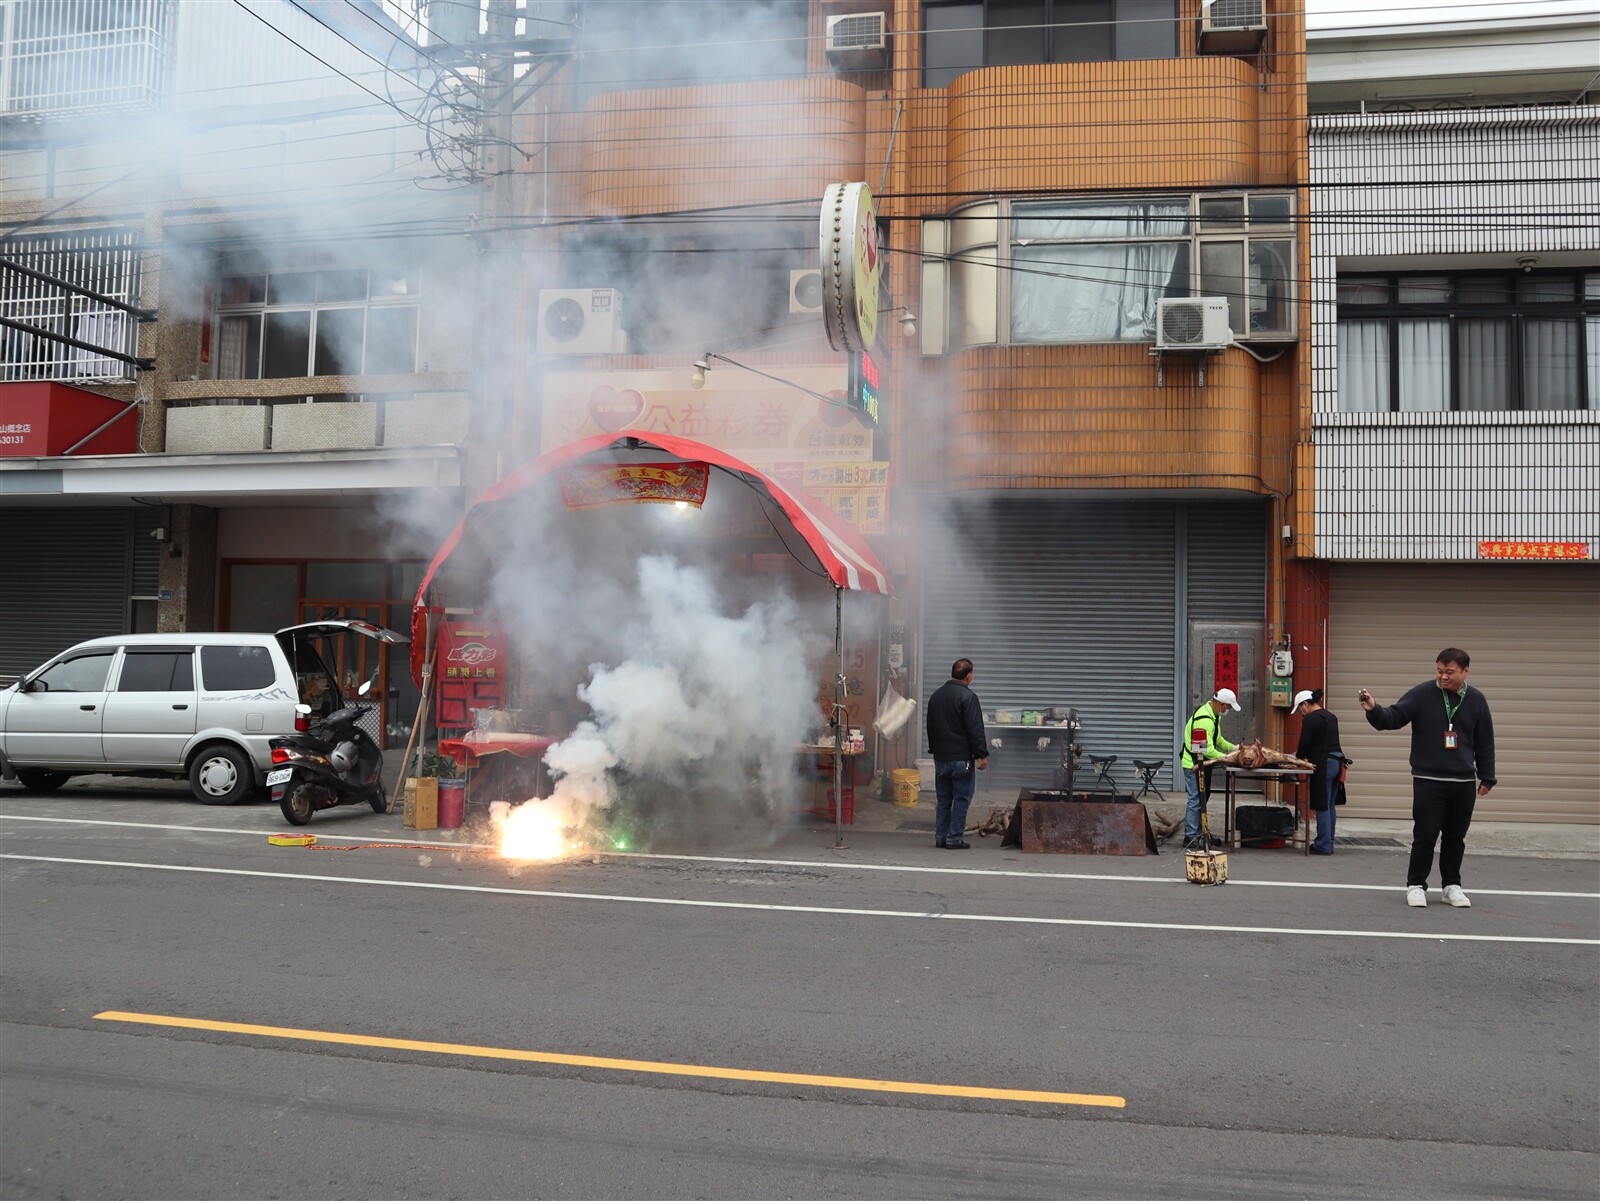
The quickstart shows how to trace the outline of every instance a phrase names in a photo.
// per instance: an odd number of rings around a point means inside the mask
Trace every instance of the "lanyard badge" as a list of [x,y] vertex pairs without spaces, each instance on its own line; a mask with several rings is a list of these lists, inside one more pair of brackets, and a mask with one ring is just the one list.
[[1445,749],[1450,750],[1458,749],[1458,734],[1453,728],[1453,719],[1463,703],[1466,692],[1465,684],[1453,708],[1451,705],[1449,693],[1441,688],[1447,721],[1447,728],[1443,736]]

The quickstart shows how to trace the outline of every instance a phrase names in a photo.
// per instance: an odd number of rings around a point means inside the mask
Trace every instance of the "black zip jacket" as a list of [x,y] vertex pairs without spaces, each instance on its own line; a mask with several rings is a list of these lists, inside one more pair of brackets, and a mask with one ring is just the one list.
[[[1323,803],[1329,795],[1327,787],[1328,759],[1331,754],[1338,753],[1342,755],[1338,718],[1324,707],[1309,712],[1303,720],[1295,757],[1313,763],[1314,770],[1308,782],[1312,809],[1325,808]],[[1336,798],[1335,803],[1343,803]]]
[[1398,729],[1410,724],[1412,732],[1410,765],[1413,776],[1454,781],[1478,781],[1493,788],[1496,783],[1494,733],[1489,707],[1481,692],[1465,685],[1459,709],[1455,712],[1453,727],[1457,736],[1455,750],[1445,749],[1444,733],[1451,724],[1446,718],[1445,693],[1433,680],[1412,688],[1392,706],[1376,706],[1365,714],[1368,722],[1375,730]]
[[975,760],[988,758],[988,745],[980,703],[976,694],[963,683],[950,679],[939,687],[929,699],[926,721],[929,752],[937,760]]

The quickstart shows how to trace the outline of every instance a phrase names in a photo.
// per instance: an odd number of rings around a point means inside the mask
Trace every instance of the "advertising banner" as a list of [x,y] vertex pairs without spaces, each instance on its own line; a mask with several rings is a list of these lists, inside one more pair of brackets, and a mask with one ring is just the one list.
[[473,726],[473,710],[482,708],[499,709],[505,706],[506,643],[503,632],[477,618],[447,618],[441,624],[438,635],[436,709],[436,725],[442,729],[465,729]]
[[686,462],[643,464],[571,464],[560,472],[560,483],[564,502],[568,510],[628,503],[680,503],[700,507],[706,498],[710,468],[705,462]]

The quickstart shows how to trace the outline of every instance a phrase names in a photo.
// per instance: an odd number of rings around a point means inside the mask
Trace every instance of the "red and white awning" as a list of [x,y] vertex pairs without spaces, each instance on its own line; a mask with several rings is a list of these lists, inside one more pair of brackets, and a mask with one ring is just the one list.
[[523,465],[482,495],[445,540],[427,568],[417,592],[413,612],[412,672],[419,677],[426,640],[427,592],[436,575],[461,544],[478,509],[503,501],[567,466],[586,461],[623,462],[642,455],[659,464],[665,455],[678,461],[708,464],[714,471],[738,477],[776,503],[816,557],[829,580],[840,589],[888,595],[892,590],[887,571],[857,531],[820,501],[794,491],[761,470],[721,450],[687,438],[633,430],[625,430],[595,436],[563,446]]

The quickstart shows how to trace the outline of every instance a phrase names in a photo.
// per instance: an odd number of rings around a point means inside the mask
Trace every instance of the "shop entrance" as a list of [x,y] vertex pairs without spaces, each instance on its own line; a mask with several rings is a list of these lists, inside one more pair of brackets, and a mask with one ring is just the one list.
[[[409,628],[411,603],[424,565],[420,563],[359,560],[223,560],[219,606],[221,630],[268,631],[319,620],[359,619],[405,633]],[[388,646],[364,637],[336,639],[328,652],[346,696],[376,672],[376,679],[367,699],[377,707],[364,724],[383,748],[403,746],[416,708],[418,692],[407,671],[391,671]]]

